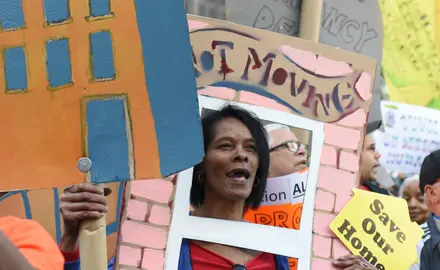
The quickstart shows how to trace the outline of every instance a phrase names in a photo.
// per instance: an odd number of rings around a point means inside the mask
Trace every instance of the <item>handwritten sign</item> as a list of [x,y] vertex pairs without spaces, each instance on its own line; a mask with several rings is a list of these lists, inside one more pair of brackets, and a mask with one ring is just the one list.
[[[248,221],[253,223],[280,227],[298,230],[300,226],[304,197],[306,191],[308,172],[308,170],[299,173],[295,173],[290,175],[272,178],[268,179],[265,194],[260,207],[255,210],[251,210],[246,213],[244,218]],[[291,270],[297,269],[298,260],[295,258],[289,258],[289,264]]]
[[393,1],[379,0],[384,16],[384,35],[385,39],[383,51],[386,56],[383,62],[383,73],[387,83],[387,90],[392,101],[422,106],[434,106],[440,90],[440,78],[438,75],[440,71],[440,57],[438,49],[439,36],[437,31],[438,17],[436,13],[436,8],[438,11],[438,1],[425,1],[397,0]]
[[[371,76],[361,70],[342,62],[331,60],[305,50],[293,48],[288,45],[275,46],[275,40],[260,40],[238,29],[233,31],[228,29],[199,29],[191,32],[191,42],[193,46],[193,58],[198,87],[203,87],[209,85],[226,87],[249,91],[251,85],[257,86],[259,90],[254,92],[263,93],[268,97],[275,99],[295,113],[301,115],[312,115],[314,118],[331,122],[339,120],[341,116],[346,115],[359,109],[365,95],[365,91],[369,91],[371,84]],[[283,35],[271,34],[281,43],[291,44],[291,41],[284,40]],[[326,72],[333,64],[334,76],[322,76],[321,72]],[[337,72],[335,68],[340,68]]]
[[440,111],[417,106],[386,101],[382,101],[382,115],[385,131],[382,141],[377,141],[377,149],[382,154],[381,161],[382,165],[388,169],[410,174],[418,174],[423,160],[430,152],[440,149]]
[[408,269],[417,259],[416,246],[423,234],[422,230],[415,222],[411,222],[409,217],[407,204],[403,199],[355,189],[353,198],[343,209],[330,225],[330,228],[352,253],[363,257],[378,269],[381,270]]
[[243,0],[239,1],[233,0],[226,0],[226,19],[232,22],[257,28],[271,31],[292,36],[298,36],[299,30],[301,0],[295,0],[270,1],[260,0]]

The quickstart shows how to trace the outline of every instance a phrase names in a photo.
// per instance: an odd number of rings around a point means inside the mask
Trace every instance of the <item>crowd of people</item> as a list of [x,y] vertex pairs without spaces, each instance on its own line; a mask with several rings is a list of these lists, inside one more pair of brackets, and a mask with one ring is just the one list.
[[[297,141],[296,136],[282,127],[264,126],[255,115],[239,107],[228,105],[203,117],[202,121],[205,155],[204,160],[195,166],[190,197],[192,208],[190,215],[235,221],[243,221],[244,214],[249,209],[257,209],[262,201],[268,180],[271,174],[287,174],[304,169],[307,165],[307,146]],[[0,269],[63,269],[80,270],[79,236],[80,226],[82,221],[99,219],[107,212],[106,197],[111,191],[107,188],[102,191],[93,185],[84,183],[67,188],[60,198],[60,210],[64,223],[60,245],[56,244],[42,227],[33,221],[9,217],[0,217]],[[406,179],[401,184],[398,195],[408,202],[408,209],[411,220],[417,222],[424,229],[425,234],[417,247],[420,261],[410,269],[440,269],[440,252],[437,248],[440,240],[440,150],[426,156],[419,176],[413,176]],[[194,240],[184,240],[180,249],[179,270],[205,270],[214,269],[285,270],[290,269],[288,258],[279,255],[220,244]],[[368,125],[363,149],[361,153],[360,178],[360,188],[366,190],[392,196],[393,193],[378,184],[376,169],[379,165],[380,154],[376,150],[371,133],[380,126],[377,122]],[[358,256],[350,255],[337,259],[333,263],[336,268],[349,270],[364,269],[376,269],[369,262]],[[275,155],[283,158],[284,164],[273,163]],[[111,258],[108,269],[114,269],[114,258]]]

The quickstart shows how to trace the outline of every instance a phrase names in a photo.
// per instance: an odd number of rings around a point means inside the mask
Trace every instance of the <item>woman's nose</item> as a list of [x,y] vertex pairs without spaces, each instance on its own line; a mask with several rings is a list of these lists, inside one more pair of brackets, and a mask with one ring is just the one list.
[[233,161],[243,162],[244,161],[248,161],[248,158],[245,150],[241,147],[237,147],[235,152],[233,156]]

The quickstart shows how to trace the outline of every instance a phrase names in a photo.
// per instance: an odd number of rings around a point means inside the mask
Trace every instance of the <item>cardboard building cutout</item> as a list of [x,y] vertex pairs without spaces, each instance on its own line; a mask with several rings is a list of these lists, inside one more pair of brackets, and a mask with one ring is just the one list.
[[[0,88],[0,122],[3,130],[0,150],[0,191],[61,187],[79,183],[89,180],[94,183],[103,183],[139,179],[165,177],[193,165],[202,159],[203,151],[195,82],[184,4],[171,1],[104,1],[92,0],[70,1],[64,0],[54,1],[9,0],[0,2]],[[88,157],[91,162],[76,164],[81,157]],[[91,170],[86,175],[81,172]]]
[[[319,122],[324,125],[324,144],[321,149],[312,149],[320,152],[320,165],[315,167],[317,173],[316,186],[307,187],[310,192],[304,204],[307,213],[303,213],[304,221],[310,227],[300,226],[305,230],[309,230],[302,244],[312,247],[295,254],[299,259],[299,269],[332,270],[331,260],[349,253],[340,241],[335,239],[328,225],[351,197],[351,191],[356,183],[360,151],[363,143],[364,129],[371,101],[376,63],[374,59],[296,38],[216,20],[192,16],[188,16],[196,76],[200,95],[222,100],[255,105],[257,110],[279,110],[282,115],[291,114]],[[185,174],[189,180],[189,169],[172,181],[159,179],[132,182],[127,189],[127,206],[122,216],[117,261],[118,267],[139,266],[148,269],[175,269],[180,250],[179,243],[183,237],[225,243],[236,246],[251,247],[251,242],[242,238],[232,239],[233,232],[224,232],[221,228],[225,220],[193,219],[190,227],[210,229],[202,234],[190,228],[181,228],[179,223],[188,225],[188,180],[179,182]],[[281,247],[275,248],[270,243],[285,233],[291,236],[297,231],[281,231],[276,227],[248,224],[256,237],[253,248],[275,253],[294,255],[292,250],[285,250]],[[266,246],[259,244],[256,236],[273,235]],[[241,230],[246,223],[227,224],[230,229]],[[186,205],[183,210],[176,205],[182,201]],[[226,233],[216,236],[212,234],[220,231]]]

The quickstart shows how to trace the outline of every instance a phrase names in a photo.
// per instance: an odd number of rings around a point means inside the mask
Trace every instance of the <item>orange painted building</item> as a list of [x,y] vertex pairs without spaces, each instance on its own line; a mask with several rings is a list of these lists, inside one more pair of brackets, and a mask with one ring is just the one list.
[[[0,190],[8,190],[42,188],[50,188],[56,186],[66,186],[84,181],[84,175],[77,170],[77,159],[88,155],[87,134],[88,130],[85,112],[86,102],[90,100],[115,98],[123,100],[126,120],[126,129],[128,141],[130,178],[134,177],[134,169],[140,177],[160,177],[159,155],[153,117],[146,85],[141,42],[137,25],[134,1],[112,1],[111,13],[93,18],[88,1],[69,1],[66,20],[54,23],[47,22],[51,15],[41,1],[24,0],[22,7],[24,26],[13,29],[5,29],[3,24],[0,34],[0,47],[3,53],[0,54],[0,98],[0,121],[3,133],[0,142],[0,175],[1,183]],[[91,34],[102,31],[108,31],[112,41],[114,76],[102,79],[94,78],[93,63],[91,52]],[[71,82],[58,86],[51,85],[50,62],[54,62],[52,69],[60,65],[58,55],[50,56],[49,43],[60,39],[67,40],[71,75]],[[19,47],[23,47],[27,82],[25,88],[11,89],[12,82],[8,82],[8,75],[19,85],[24,80],[17,80],[12,73],[20,73],[20,68],[12,66],[20,57],[13,58],[14,54],[7,50]],[[148,151],[133,151],[133,141],[136,145],[136,149],[148,149]],[[8,59],[11,55],[12,67],[8,69]],[[111,146],[111,139],[107,143]]]

